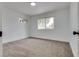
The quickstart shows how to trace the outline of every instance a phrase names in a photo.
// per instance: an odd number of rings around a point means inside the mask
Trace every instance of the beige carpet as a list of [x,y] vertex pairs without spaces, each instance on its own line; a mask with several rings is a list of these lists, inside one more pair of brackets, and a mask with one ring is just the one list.
[[37,39],[33,38],[29,38],[27,39],[20,40],[13,42],[7,43],[3,45],[3,56],[8,57],[72,57],[73,55],[70,47],[68,43],[61,42],[48,40]]

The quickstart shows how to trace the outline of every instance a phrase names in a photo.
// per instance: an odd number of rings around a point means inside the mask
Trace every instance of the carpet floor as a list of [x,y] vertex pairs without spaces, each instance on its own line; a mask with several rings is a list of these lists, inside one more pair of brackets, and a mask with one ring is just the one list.
[[18,40],[16,41],[3,44],[3,56],[6,57],[73,57],[73,55],[71,49],[69,45],[69,43],[56,41],[50,40],[39,39],[33,38],[30,38],[26,39]]

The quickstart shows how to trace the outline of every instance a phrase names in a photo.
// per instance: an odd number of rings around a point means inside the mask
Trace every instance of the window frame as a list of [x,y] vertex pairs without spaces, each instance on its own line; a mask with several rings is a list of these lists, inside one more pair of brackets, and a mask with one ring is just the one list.
[[[54,17],[41,17],[43,18],[39,18],[37,21],[37,29],[40,30],[50,30],[54,29]],[[49,29],[51,28],[47,28],[46,23],[46,19],[48,18],[53,18],[53,28]],[[38,29],[38,20],[40,20],[44,18],[45,20],[45,28],[43,29]]]

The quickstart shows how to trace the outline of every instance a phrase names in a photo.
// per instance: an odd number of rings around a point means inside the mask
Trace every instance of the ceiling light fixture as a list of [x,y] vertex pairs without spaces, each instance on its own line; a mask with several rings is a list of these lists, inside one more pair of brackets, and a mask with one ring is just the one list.
[[32,6],[36,6],[36,3],[35,2],[31,2],[30,5]]

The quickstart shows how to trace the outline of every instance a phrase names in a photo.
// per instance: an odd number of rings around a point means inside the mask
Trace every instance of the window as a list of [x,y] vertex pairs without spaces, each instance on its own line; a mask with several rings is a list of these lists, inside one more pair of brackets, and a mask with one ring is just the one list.
[[52,17],[48,18],[44,18],[38,19],[37,23],[38,25],[38,29],[53,29],[54,27],[54,18]]

